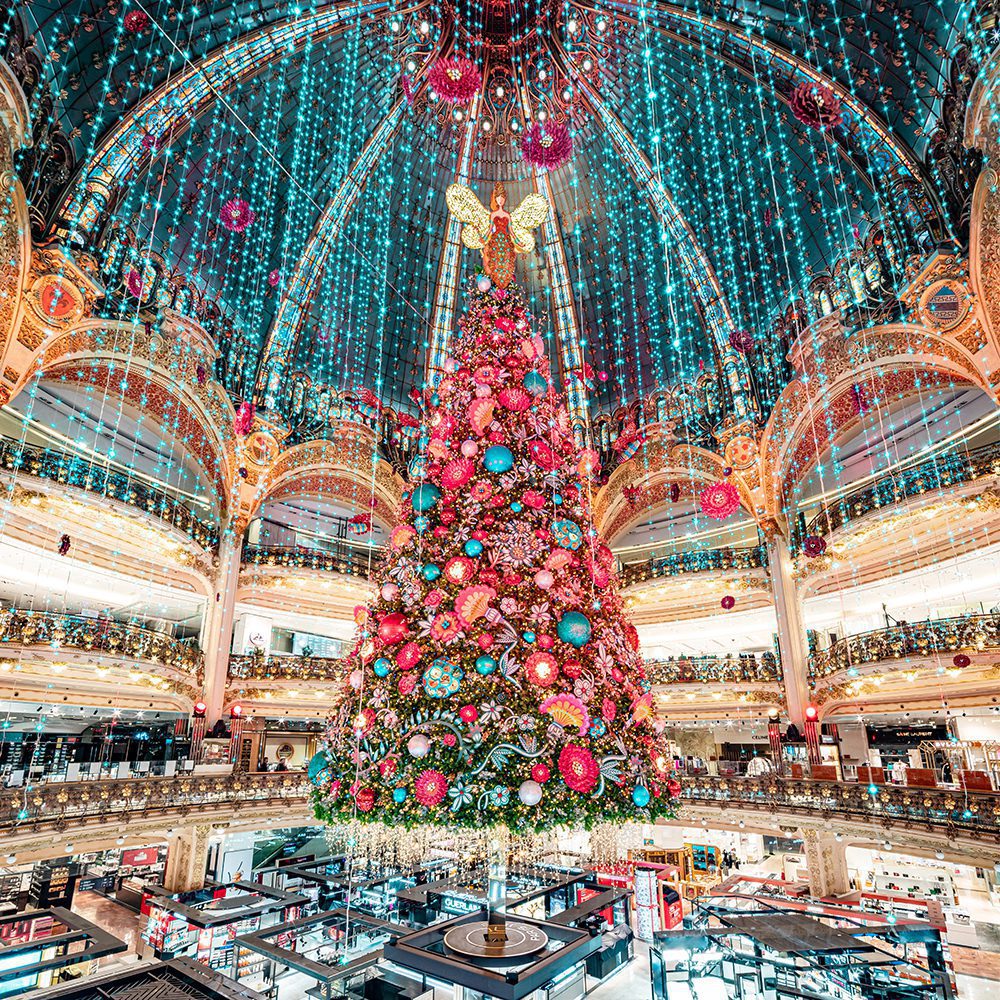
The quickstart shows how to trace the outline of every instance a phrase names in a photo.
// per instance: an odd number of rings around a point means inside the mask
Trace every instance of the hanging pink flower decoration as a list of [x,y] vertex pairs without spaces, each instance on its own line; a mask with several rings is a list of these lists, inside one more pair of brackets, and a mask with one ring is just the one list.
[[556,123],[544,125],[536,122],[526,129],[522,141],[522,158],[533,166],[550,171],[557,169],[567,163],[572,156],[573,146],[572,136],[567,125]]
[[126,287],[129,293],[137,299],[141,299],[144,289],[144,283],[141,275],[136,269],[130,269],[126,279]]
[[256,217],[246,200],[239,198],[232,198],[223,205],[220,215],[220,220],[225,227],[233,232],[242,233],[254,222]]
[[132,34],[139,34],[148,28],[151,22],[149,17],[144,11],[138,10],[132,10],[125,17],[123,23],[125,30]]
[[755,341],[752,333],[745,329],[731,331],[728,338],[730,344],[733,348],[741,353],[745,354],[753,350]]
[[142,147],[147,150],[159,151],[164,144],[164,140],[162,136],[158,136],[150,132],[146,132],[143,137],[142,142]]
[[725,610],[731,610],[735,605],[735,598],[730,595],[726,595],[721,600],[721,607]]
[[253,425],[256,409],[254,403],[242,402],[236,414],[234,421],[234,431],[238,437],[245,437],[250,431]]
[[953,657],[953,662],[954,666],[964,669],[971,664],[971,659],[967,654],[959,653]]
[[702,490],[699,495],[701,511],[709,517],[720,520],[727,518],[737,511],[740,505],[738,490],[732,484],[725,482],[717,482]]
[[763,222],[766,227],[770,227],[773,220],[773,216],[772,212],[770,208],[766,208],[763,214]]
[[408,106],[412,106],[414,98],[414,93],[413,82],[410,76],[404,74],[401,78],[401,85],[405,100]]
[[840,125],[843,121],[842,105],[838,97],[827,87],[805,82],[794,88],[789,99],[790,106],[795,118],[812,129],[823,130]]
[[273,269],[268,276],[268,283],[271,288],[275,287],[279,284],[281,277],[279,269]]
[[820,536],[816,535],[810,535],[805,538],[803,546],[804,552],[808,557],[813,558],[820,556],[826,551],[827,545],[826,540]]
[[455,104],[467,103],[480,89],[482,84],[482,78],[479,70],[472,61],[463,57],[439,60],[428,70],[428,82],[433,91],[444,101]]

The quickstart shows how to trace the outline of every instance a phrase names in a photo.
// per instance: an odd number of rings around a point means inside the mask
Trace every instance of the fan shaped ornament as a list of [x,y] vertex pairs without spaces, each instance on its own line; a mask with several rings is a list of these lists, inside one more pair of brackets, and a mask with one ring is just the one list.
[[465,104],[478,93],[482,85],[482,79],[480,71],[472,61],[462,56],[450,59],[438,59],[428,71],[428,82],[433,92],[444,101],[454,104]]
[[838,126],[843,123],[843,108],[840,100],[830,88],[821,85],[804,82],[794,88],[789,99],[791,109],[796,119],[814,130],[821,131]]
[[541,123],[535,122],[524,131],[521,146],[523,159],[533,166],[548,171],[556,170],[570,160],[573,150],[573,141],[569,128],[563,123]]

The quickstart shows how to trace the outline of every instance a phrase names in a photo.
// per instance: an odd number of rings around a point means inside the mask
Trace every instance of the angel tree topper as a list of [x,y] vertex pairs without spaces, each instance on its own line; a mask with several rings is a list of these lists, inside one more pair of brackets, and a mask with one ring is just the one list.
[[406,493],[371,607],[358,610],[359,636],[322,750],[311,763],[317,815],[326,822],[356,819],[406,826],[505,827],[518,831],[673,816],[679,791],[638,650],[638,634],[625,618],[612,554],[592,529],[589,484],[594,455],[574,442],[570,418],[518,289],[474,285],[457,343],[425,416],[420,459]]
[[496,182],[492,193],[489,212],[480,202],[470,188],[460,184],[449,185],[446,192],[447,203],[451,212],[463,223],[462,240],[467,247],[481,250],[484,272],[502,289],[507,288],[514,276],[516,254],[532,253],[535,246],[532,231],[548,218],[549,204],[539,194],[529,194],[513,212],[507,212],[505,208],[507,197],[503,182]]

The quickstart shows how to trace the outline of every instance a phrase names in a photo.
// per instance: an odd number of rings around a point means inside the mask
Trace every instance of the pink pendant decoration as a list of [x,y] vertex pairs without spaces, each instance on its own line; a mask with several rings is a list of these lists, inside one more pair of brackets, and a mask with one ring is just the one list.
[[789,103],[795,118],[809,127],[820,131],[840,125],[843,121],[843,112],[840,100],[830,88],[805,82],[798,85],[791,93]]
[[572,136],[567,125],[556,123],[548,124],[534,123],[525,130],[522,142],[522,156],[526,162],[540,169],[551,171],[559,168],[570,160],[573,150]]
[[750,331],[743,329],[731,331],[729,335],[729,343],[736,351],[745,354],[753,350],[755,341],[753,335]]
[[428,72],[428,81],[431,88],[441,99],[449,103],[460,104],[468,102],[481,88],[482,78],[479,70],[472,61],[463,57],[437,60]]
[[701,511],[708,517],[719,520],[727,518],[736,512],[740,505],[738,490],[732,484],[724,482],[717,482],[703,489],[699,495]]
[[123,23],[125,30],[131,34],[138,34],[144,31],[150,26],[151,22],[149,17],[143,10],[132,10],[125,17]]
[[240,198],[232,198],[224,204],[220,213],[220,220],[227,230],[239,233],[244,232],[255,221],[256,215],[251,209],[248,202]]
[[234,419],[234,432],[239,437],[244,437],[250,433],[254,421],[256,409],[254,403],[242,402]]
[[803,550],[808,557],[813,558],[823,555],[827,547],[827,543],[823,537],[816,535],[810,535],[805,538],[803,546]]

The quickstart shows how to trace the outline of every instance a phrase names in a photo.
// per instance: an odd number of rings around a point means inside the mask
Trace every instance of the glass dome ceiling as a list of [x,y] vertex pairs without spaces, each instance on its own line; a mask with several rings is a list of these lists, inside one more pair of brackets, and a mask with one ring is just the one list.
[[[521,271],[542,330],[579,350],[562,352],[564,378],[575,357],[598,373],[591,405],[607,412],[682,384],[709,386],[723,410],[731,401],[720,367],[730,336],[747,330],[750,410],[764,417],[789,376],[783,357],[796,330],[826,307],[889,308],[911,253],[963,241],[964,167],[945,158],[949,106],[964,77],[964,33],[975,5],[874,3],[493,3],[197,3],[187,0],[24,2],[5,14],[6,57],[29,82],[38,131],[20,164],[38,236],[64,236],[99,269],[107,290],[104,314],[153,322],[166,305],[198,315],[220,348],[217,374],[235,400],[254,399],[299,420],[304,398],[329,393],[354,399],[367,388],[385,405],[406,410],[426,379],[428,352],[454,315],[448,290],[469,277],[479,255],[462,248],[457,268],[450,257],[445,186],[460,178],[486,199],[495,180],[506,182],[513,203],[535,189],[551,200],[553,217]],[[575,140],[571,162],[546,175],[524,162],[519,137],[531,122],[567,122]],[[437,59],[469,56],[483,73],[482,91],[466,105],[447,105],[431,93],[426,73]],[[841,120],[816,129],[795,101],[804,94],[830,93]],[[220,215],[230,202],[244,203],[254,219],[242,232],[225,227]],[[569,292],[568,309],[556,309],[557,288]]]

